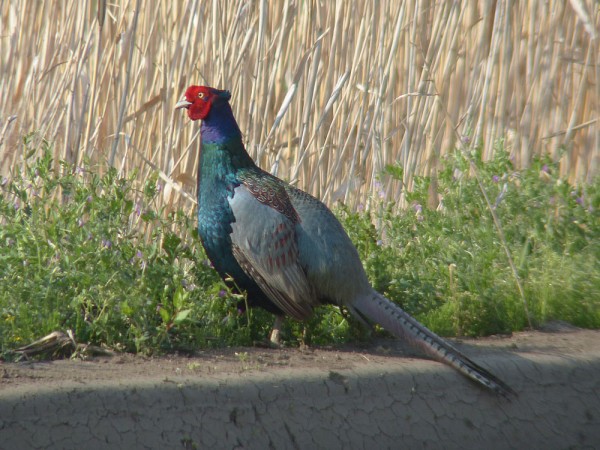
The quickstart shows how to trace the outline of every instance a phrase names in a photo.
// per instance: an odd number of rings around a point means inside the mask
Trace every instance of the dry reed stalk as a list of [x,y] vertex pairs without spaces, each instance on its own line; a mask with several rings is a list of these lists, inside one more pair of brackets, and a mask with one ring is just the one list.
[[[527,165],[533,155],[549,152],[556,157],[566,148],[560,171],[572,181],[588,181],[597,174],[600,161],[600,83],[599,48],[600,10],[593,0],[562,2],[431,2],[305,1],[179,2],[56,2],[3,2],[0,8],[0,101],[0,174],[6,175],[23,163],[20,136],[35,130],[55,144],[55,157],[82,164],[85,156],[94,164],[112,161],[124,174],[138,168],[141,181],[156,167],[193,197],[198,138],[197,127],[172,109],[188,84],[202,83],[231,89],[233,106],[249,150],[261,165],[331,203],[339,198],[353,206],[368,204],[375,182],[387,164],[402,164],[404,180],[382,179],[388,199],[403,203],[402,190],[411,187],[414,174],[434,176],[440,160],[464,135],[480,144],[485,158],[492,157],[496,142],[502,138],[518,165]],[[174,189],[165,189],[163,200],[169,207],[194,205]]]

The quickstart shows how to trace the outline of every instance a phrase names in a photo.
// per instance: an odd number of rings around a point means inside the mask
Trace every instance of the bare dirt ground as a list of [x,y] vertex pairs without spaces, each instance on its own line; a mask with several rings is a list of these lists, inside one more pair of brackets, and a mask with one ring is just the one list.
[[499,376],[520,394],[510,401],[488,393],[440,363],[417,358],[397,340],[380,340],[364,346],[294,349],[237,348],[202,351],[191,357],[175,355],[151,358],[130,355],[44,362],[0,363],[0,448],[263,448],[475,448],[485,444],[487,448],[600,448],[600,331],[582,330],[558,325],[546,332],[524,332],[508,337],[455,341],[467,354]]

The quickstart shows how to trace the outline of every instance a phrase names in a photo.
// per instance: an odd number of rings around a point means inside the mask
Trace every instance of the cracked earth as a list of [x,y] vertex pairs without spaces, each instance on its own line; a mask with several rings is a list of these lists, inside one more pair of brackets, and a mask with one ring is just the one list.
[[175,356],[147,358],[132,355],[46,362],[0,363],[0,449],[97,448],[156,449],[233,448],[330,448],[487,448],[600,448],[600,332],[560,326],[549,332],[525,332],[506,337],[453,341],[467,354],[507,382],[520,394],[509,401],[487,393],[443,364],[414,357],[398,340],[380,340],[364,346],[276,350],[255,348],[224,349],[200,352],[191,357]]

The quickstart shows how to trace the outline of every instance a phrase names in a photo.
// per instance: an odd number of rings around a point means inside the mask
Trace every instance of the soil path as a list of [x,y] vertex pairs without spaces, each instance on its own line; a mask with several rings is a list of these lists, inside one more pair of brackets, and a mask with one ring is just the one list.
[[0,449],[99,448],[155,449],[236,448],[278,449],[349,448],[486,448],[600,448],[600,331],[566,329],[560,331],[518,333],[513,336],[460,341],[456,345],[511,385],[520,395],[510,401],[487,393],[443,364],[411,357],[398,341],[378,341],[364,347],[348,347],[274,350],[247,348],[200,352],[192,357],[173,356],[150,359],[128,355],[105,358],[26,363],[0,363]]

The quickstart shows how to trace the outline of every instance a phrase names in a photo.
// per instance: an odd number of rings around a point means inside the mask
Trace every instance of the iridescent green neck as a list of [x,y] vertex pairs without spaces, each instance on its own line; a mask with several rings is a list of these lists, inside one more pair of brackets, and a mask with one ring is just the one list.
[[240,169],[256,166],[246,151],[240,139],[234,139],[232,138],[218,142],[206,142],[203,137],[200,159],[200,166],[199,171],[200,177],[216,177],[222,180],[230,176],[235,177],[235,173]]

